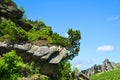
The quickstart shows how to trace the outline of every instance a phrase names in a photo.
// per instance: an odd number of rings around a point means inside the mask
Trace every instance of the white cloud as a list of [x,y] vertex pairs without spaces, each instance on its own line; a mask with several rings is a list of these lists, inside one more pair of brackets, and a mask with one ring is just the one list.
[[110,45],[103,45],[105,46],[101,46],[97,48],[97,51],[102,52],[109,52],[114,50],[114,47]]
[[83,66],[81,64],[77,64],[75,67],[79,69]]
[[110,21],[115,21],[120,19],[120,16],[112,16],[110,17],[109,17],[105,20]]

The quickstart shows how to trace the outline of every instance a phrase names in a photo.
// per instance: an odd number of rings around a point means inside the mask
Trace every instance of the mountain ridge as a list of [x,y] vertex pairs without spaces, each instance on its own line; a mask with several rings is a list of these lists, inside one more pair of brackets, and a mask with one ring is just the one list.
[[109,59],[105,59],[101,65],[96,65],[96,64],[92,66],[92,67],[85,70],[80,71],[87,76],[89,77],[96,74],[97,73],[106,73],[106,72],[114,70],[118,67],[120,67],[120,63],[117,63],[109,61]]

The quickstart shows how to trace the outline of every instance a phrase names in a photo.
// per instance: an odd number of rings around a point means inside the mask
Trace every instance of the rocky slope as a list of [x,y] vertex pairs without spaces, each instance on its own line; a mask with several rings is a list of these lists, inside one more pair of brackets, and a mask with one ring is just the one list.
[[[16,50],[17,54],[22,57],[23,61],[28,63],[34,61],[36,66],[39,66],[40,68],[40,72],[45,75],[50,76],[55,76],[58,69],[56,68],[58,68],[58,64],[66,57],[67,57],[67,55],[68,51],[63,47],[59,46],[51,46],[47,45],[47,42],[45,41],[39,41],[40,44],[36,44],[23,42],[16,44],[11,44],[4,41],[2,42],[0,42],[0,55],[2,55],[2,54],[10,51],[11,50]],[[24,19],[23,18],[23,13],[12,0],[8,0],[8,2],[4,2],[7,0],[0,0],[0,23],[3,20],[9,20],[9,19],[13,21],[16,25],[16,26],[20,27],[25,30],[27,31],[31,29],[32,27],[32,26],[29,22]]]
[[0,22],[4,19],[9,20],[10,19],[15,23],[16,23],[17,26],[21,27],[26,30],[28,30],[32,28],[32,25],[28,22],[23,19],[22,20],[23,12],[19,9],[18,9],[15,3],[11,1],[7,3],[7,2],[4,1],[6,0],[0,0]]
[[114,69],[118,66],[120,66],[118,63],[111,62],[107,59],[105,59],[101,65],[96,65],[96,64],[90,68],[86,70],[83,70],[82,72],[89,77],[92,75],[93,75],[99,72],[106,73],[104,72],[110,71]]

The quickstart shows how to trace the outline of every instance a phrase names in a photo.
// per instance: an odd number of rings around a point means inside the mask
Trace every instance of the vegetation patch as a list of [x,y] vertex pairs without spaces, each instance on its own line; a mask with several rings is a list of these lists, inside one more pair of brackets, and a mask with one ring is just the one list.
[[91,76],[90,80],[119,80],[120,78],[120,74],[119,76],[120,72],[120,68],[117,69],[104,73],[99,74],[101,73],[99,73],[92,76]]
[[35,74],[39,73],[39,68],[35,67],[37,68],[34,67],[34,62],[30,63],[32,64],[27,64],[23,63],[22,59],[20,58],[22,57],[17,56],[16,52],[12,50],[13,51],[3,54],[2,58],[1,56],[0,59],[0,80],[8,80],[6,79],[13,80],[17,80],[19,76],[20,77],[25,77]]

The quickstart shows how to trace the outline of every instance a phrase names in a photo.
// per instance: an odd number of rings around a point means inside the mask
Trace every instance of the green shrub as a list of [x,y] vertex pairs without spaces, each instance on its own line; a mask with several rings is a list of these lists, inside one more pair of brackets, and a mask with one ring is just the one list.
[[35,21],[31,21],[32,25],[33,23],[33,28],[30,30],[35,30],[36,31],[41,30],[45,27],[46,27],[45,23],[42,21],[37,20]]
[[10,78],[8,79],[13,80],[14,77],[16,79],[19,75],[21,71],[21,65],[20,67],[19,63],[22,63],[22,59],[16,55],[15,51],[10,51],[12,52],[9,52],[5,54],[2,55],[4,56],[0,58],[0,77],[1,75],[0,80],[5,80],[7,77],[7,79]]
[[48,35],[43,34],[41,31],[37,31],[33,32],[28,32],[28,40],[29,42],[37,40],[46,39],[47,40]]
[[8,80],[6,79],[13,80],[17,80],[18,77],[23,76],[21,73],[23,73],[23,71],[27,72],[24,74],[26,74],[28,75],[26,76],[35,74],[39,73],[40,68],[35,66],[34,63],[35,62],[33,62],[29,64],[25,63],[27,64],[24,64],[21,58],[22,57],[17,56],[16,52],[12,50],[13,51],[3,54],[3,57],[0,57],[0,80]]
[[51,43],[53,44],[60,45],[64,47],[66,47],[70,44],[69,40],[65,37],[63,37],[56,33],[55,33],[50,37],[52,38],[52,42]]
[[10,40],[11,36],[7,34],[5,35],[1,37],[0,36],[0,41],[4,41],[9,42],[12,40]]
[[30,41],[32,41],[44,39],[47,40],[49,38],[50,39],[51,34],[52,36],[52,31],[51,27],[45,25],[44,22],[36,20],[37,21],[32,21],[33,27],[28,33],[28,41],[32,42]]
[[68,57],[69,59],[73,59],[76,55],[77,56],[80,50],[80,46],[81,34],[79,30],[75,30],[69,29],[67,33],[68,33],[68,39],[70,43],[70,45],[68,47],[69,52]]
[[[10,40],[12,42],[16,42],[27,41],[27,32],[22,29],[23,28],[17,27],[11,20],[5,21],[7,20],[3,20],[0,25],[0,34],[2,38],[5,38],[6,40],[6,37],[9,38],[8,40]],[[7,35],[8,36],[6,36],[6,35]],[[2,37],[2,36],[3,36],[4,37]]]
[[[40,69],[40,67],[36,67],[34,62],[29,63],[31,64],[25,64],[24,67],[25,68],[29,70],[29,75],[38,74]],[[22,67],[23,67],[23,66],[22,65]]]
[[40,77],[40,80],[51,80],[47,77]]
[[70,80],[71,67],[71,65],[69,61],[63,60],[65,61],[63,61],[59,64],[58,77],[59,80]]

